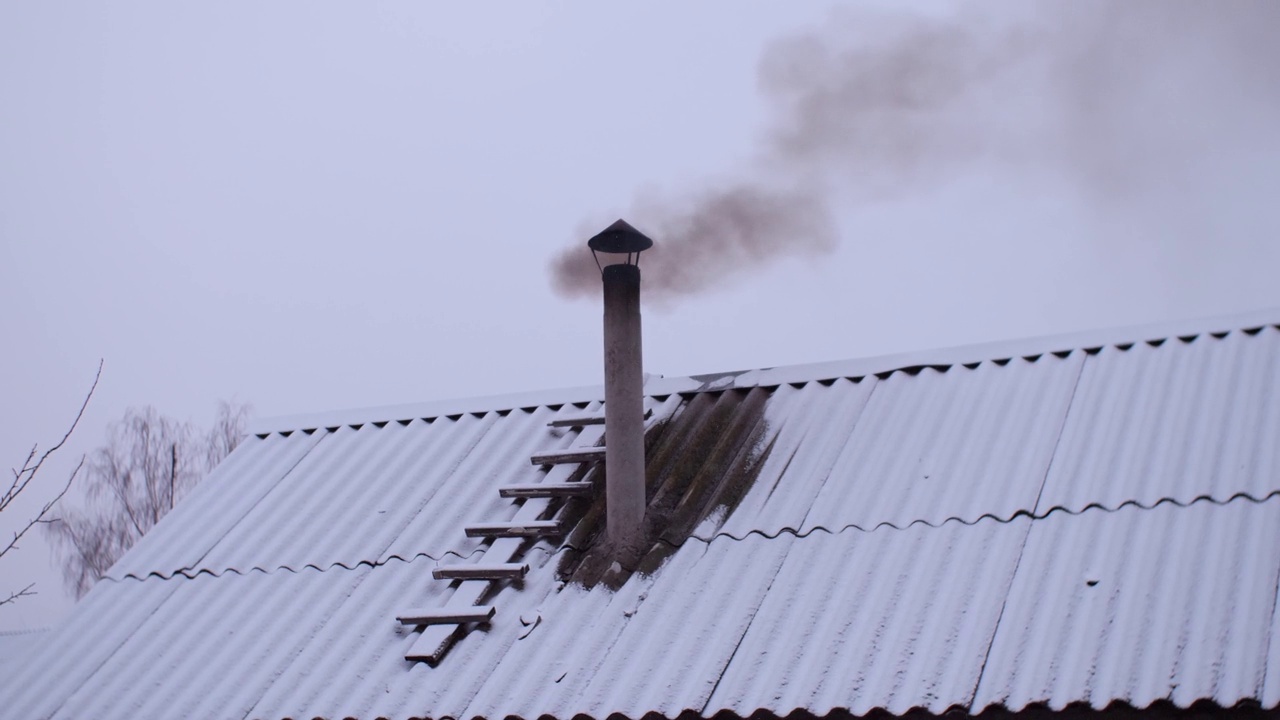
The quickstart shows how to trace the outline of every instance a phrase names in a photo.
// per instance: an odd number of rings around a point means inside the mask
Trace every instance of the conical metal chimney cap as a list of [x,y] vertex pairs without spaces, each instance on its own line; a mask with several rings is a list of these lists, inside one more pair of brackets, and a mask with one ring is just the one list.
[[588,245],[591,250],[598,252],[620,254],[638,253],[653,247],[653,241],[642,233],[620,218],[603,231],[588,240]]

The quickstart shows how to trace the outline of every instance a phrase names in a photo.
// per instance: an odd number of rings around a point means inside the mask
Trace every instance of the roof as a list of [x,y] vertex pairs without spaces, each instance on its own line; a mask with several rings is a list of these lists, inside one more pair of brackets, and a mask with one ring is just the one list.
[[510,520],[523,506],[498,497],[498,485],[578,477],[595,483],[595,468],[534,467],[534,452],[596,444],[600,428],[551,428],[549,420],[600,410],[599,388],[328,414],[265,423],[110,571],[13,677],[15,717],[189,717],[454,718],[771,715],[1006,709],[1210,704],[1280,705],[1280,643],[1275,643],[1280,540],[1280,311],[1235,318],[848,362],[648,381],[648,475],[653,547],[635,573],[594,554],[603,502],[577,500],[545,508],[573,528],[563,540],[524,541],[517,553],[532,568],[522,582],[495,583],[483,601],[498,611],[489,625],[469,626],[435,666],[403,657],[423,634],[393,621],[407,607],[444,607],[459,585],[430,579],[437,562],[477,562],[490,544],[462,533],[469,522]]
[[19,667],[46,639],[48,631],[44,629],[0,631],[0,695],[7,695],[6,691],[8,680],[12,675],[15,668]]

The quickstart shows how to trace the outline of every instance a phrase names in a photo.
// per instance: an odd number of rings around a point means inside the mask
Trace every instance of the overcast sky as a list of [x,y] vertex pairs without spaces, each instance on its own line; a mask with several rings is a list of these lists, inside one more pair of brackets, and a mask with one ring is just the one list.
[[[807,211],[773,225],[760,250],[729,241],[679,261],[709,268],[695,288],[669,294],[645,313],[645,370],[676,375],[800,363],[1279,307],[1280,218],[1279,65],[1267,52],[1279,28],[1268,2],[1236,4],[1206,20],[1184,2],[1116,14],[1095,3],[1023,4],[1019,18],[934,2],[877,13],[823,2],[695,3],[171,3],[3,2],[0,11],[0,459],[15,467],[31,446],[59,438],[103,357],[104,377],[80,430],[45,480],[53,482],[132,404],[207,425],[220,398],[247,402],[265,416],[600,383],[599,302],[555,293],[549,267],[559,252],[623,216],[673,250],[712,234],[723,218],[712,201],[747,187],[784,193]],[[30,541],[18,558],[0,561],[0,594],[35,579],[41,595],[0,613],[0,630],[55,624],[70,607],[42,542]]]

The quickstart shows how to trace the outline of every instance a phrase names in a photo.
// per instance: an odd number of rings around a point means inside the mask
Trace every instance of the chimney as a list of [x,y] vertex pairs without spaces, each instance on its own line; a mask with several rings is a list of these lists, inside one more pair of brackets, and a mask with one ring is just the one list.
[[589,240],[588,244],[602,273],[604,304],[604,332],[606,484],[606,525],[610,544],[618,561],[627,567],[636,564],[645,551],[644,520],[647,503],[645,484],[643,380],[639,253],[653,246],[653,241],[621,219]]

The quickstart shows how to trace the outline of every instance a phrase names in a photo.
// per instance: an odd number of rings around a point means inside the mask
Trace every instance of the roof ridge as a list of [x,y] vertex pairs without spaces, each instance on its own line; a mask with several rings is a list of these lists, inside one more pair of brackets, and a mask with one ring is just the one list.
[[[896,372],[911,372],[929,368],[944,370],[957,365],[977,366],[990,361],[1001,365],[1019,357],[1033,362],[1050,353],[1064,359],[1076,351],[1096,352],[1105,346],[1126,349],[1143,342],[1157,346],[1174,337],[1188,343],[1207,333],[1219,340],[1240,331],[1252,335],[1269,326],[1280,330],[1280,307],[1244,313],[1116,327],[912,351],[862,358],[673,377],[646,376],[645,395],[658,398],[674,394],[827,381],[843,378],[885,377]],[[480,414],[550,406],[575,405],[603,401],[603,386],[595,385],[488,396],[454,399],[263,418],[253,422],[248,433],[259,435],[379,422],[406,421],[466,414]]]

